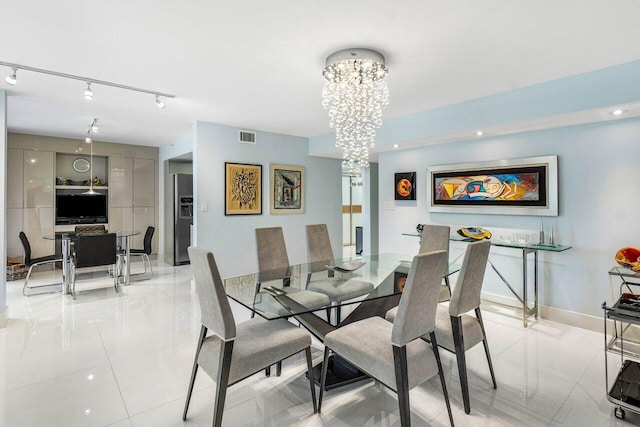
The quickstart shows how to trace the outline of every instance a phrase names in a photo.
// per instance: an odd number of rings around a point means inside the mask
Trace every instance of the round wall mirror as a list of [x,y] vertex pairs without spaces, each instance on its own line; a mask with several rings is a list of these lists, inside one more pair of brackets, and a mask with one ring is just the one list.
[[90,164],[88,160],[84,158],[79,158],[73,161],[73,167],[75,171],[82,173],[89,171],[90,167]]

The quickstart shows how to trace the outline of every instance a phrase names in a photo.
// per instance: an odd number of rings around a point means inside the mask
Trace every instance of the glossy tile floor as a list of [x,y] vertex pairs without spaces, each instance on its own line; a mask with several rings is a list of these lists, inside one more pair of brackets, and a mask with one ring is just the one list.
[[[211,424],[214,384],[203,372],[199,373],[187,423],[180,421],[199,328],[199,310],[188,266],[175,268],[156,264],[154,280],[135,282],[116,294],[105,274],[97,274],[79,284],[78,290],[102,286],[106,288],[80,292],[76,300],[54,293],[22,297],[22,281],[8,282],[8,293],[11,318],[7,327],[0,330],[0,426],[207,426]],[[534,322],[530,328],[523,329],[516,315],[493,313],[487,308],[484,313],[498,384],[498,390],[491,389],[488,370],[481,345],[467,352],[472,400],[472,414],[463,414],[455,357],[442,351],[445,373],[457,426],[599,426],[640,424],[640,416],[627,412],[627,421],[613,418],[613,407],[605,397],[603,339],[599,334],[547,321]],[[285,362],[282,377],[268,377],[258,374],[229,389],[223,424],[230,426],[399,426],[396,396],[372,380],[327,392],[322,414],[313,415],[303,357],[295,357]],[[413,426],[449,426],[438,378],[434,378],[410,391]],[[35,274],[34,283],[52,281],[52,273],[44,272]],[[316,362],[322,359],[322,345],[314,341],[313,355]],[[247,320],[249,313],[234,305],[237,321]],[[618,358],[610,358],[610,369],[617,369]]]

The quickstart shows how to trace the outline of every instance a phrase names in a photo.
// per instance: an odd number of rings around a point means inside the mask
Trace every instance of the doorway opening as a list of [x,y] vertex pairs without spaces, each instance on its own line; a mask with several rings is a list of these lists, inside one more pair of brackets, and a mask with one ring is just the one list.
[[343,248],[344,256],[353,256],[362,253],[363,212],[364,190],[364,186],[362,177],[347,175],[342,175],[342,206],[343,228]]

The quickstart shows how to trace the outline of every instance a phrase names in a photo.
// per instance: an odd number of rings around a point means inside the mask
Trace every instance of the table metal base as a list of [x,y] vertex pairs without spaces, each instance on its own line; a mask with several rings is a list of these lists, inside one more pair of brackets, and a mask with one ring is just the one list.
[[[325,390],[329,390],[364,380],[373,379],[346,360],[338,355],[332,355],[329,359],[329,365],[327,371],[327,376],[325,384]],[[321,363],[313,367],[314,382],[320,387],[321,382],[321,374],[323,363]]]

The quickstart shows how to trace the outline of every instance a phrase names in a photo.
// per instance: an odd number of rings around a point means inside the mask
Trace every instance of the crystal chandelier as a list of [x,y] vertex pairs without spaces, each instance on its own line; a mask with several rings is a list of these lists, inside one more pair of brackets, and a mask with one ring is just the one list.
[[330,126],[336,130],[336,146],[343,151],[343,166],[350,174],[360,176],[361,168],[369,166],[369,149],[375,147],[374,140],[376,129],[382,125],[382,111],[388,104],[388,90],[386,82],[387,70],[384,57],[381,53],[369,49],[355,48],[342,50],[328,56],[323,73],[325,84],[323,92],[323,107],[328,110]]

